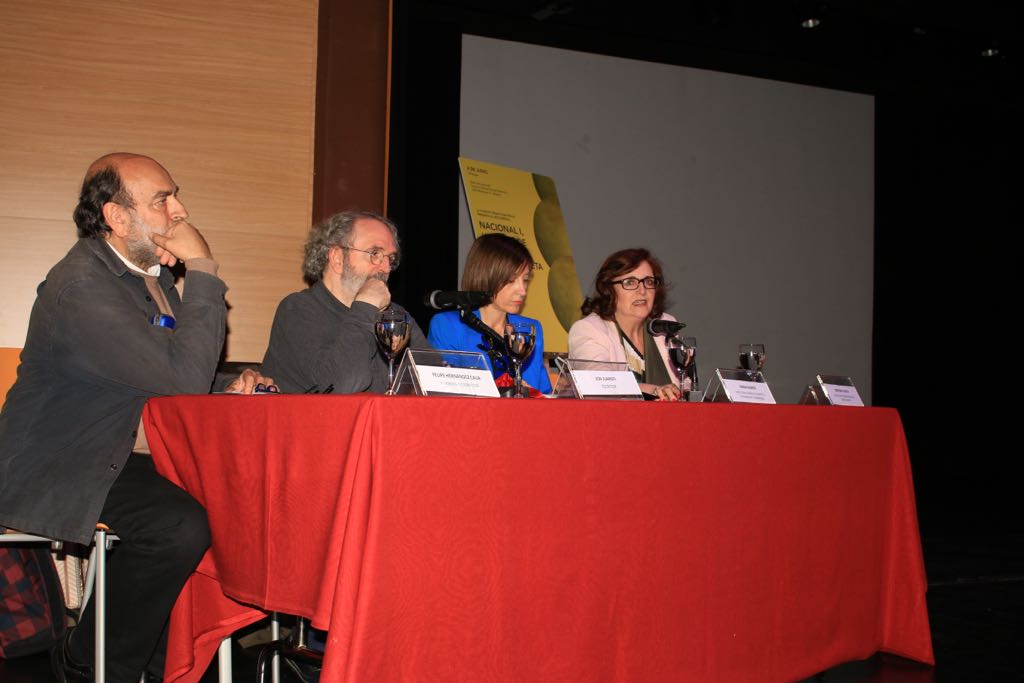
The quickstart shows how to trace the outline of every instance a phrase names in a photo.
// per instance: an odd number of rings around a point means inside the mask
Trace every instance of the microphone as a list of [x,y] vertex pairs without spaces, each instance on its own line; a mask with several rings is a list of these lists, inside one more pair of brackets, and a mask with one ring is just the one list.
[[661,319],[650,319],[646,325],[647,330],[652,336],[665,335],[669,336],[674,335],[687,326],[684,323]]
[[436,290],[424,296],[424,305],[437,310],[444,310],[456,308],[461,309],[477,309],[491,302],[491,297],[489,293],[477,291],[446,291]]

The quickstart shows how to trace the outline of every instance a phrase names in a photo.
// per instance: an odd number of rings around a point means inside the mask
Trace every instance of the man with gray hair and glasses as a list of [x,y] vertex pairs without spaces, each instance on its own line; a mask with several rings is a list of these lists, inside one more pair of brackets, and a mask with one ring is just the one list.
[[[336,393],[383,392],[387,390],[388,363],[378,348],[373,327],[381,311],[388,308],[400,313],[406,312],[392,301],[387,284],[388,276],[399,264],[398,231],[391,221],[375,213],[348,211],[334,215],[311,229],[304,248],[303,277],[311,287],[287,296],[277,308],[268,348],[263,361],[262,372],[273,377],[282,391],[292,393],[332,391]],[[413,320],[409,348],[431,348],[420,328]]]

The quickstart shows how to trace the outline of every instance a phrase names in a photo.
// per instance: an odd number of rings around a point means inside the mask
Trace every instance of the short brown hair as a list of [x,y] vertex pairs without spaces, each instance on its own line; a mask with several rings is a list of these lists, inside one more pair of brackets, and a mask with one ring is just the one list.
[[585,299],[581,309],[584,316],[594,312],[606,320],[613,320],[616,307],[616,294],[612,281],[637,268],[645,261],[649,263],[655,276],[661,282],[656,289],[654,302],[650,317],[659,318],[664,312],[667,304],[666,292],[669,287],[664,281],[662,267],[659,260],[644,248],[631,248],[618,251],[607,257],[595,277],[594,295]]
[[476,238],[468,253],[460,288],[469,291],[484,291],[494,297],[504,285],[513,280],[522,268],[533,268],[533,258],[526,246],[517,240],[499,233],[489,233]]

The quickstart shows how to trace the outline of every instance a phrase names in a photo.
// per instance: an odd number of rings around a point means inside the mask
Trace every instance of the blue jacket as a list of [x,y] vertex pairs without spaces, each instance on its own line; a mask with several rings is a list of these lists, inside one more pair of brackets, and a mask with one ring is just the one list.
[[[428,340],[435,349],[443,349],[465,351],[483,351],[489,367],[495,376],[505,373],[501,370],[496,371],[485,351],[486,347],[480,333],[461,322],[457,311],[447,311],[436,314],[431,320],[428,333]],[[527,322],[535,324],[536,340],[534,351],[523,365],[522,374],[524,382],[544,393],[551,393],[551,382],[543,361],[543,328],[537,320],[513,314],[508,314],[508,322]],[[475,311],[474,315],[479,318],[479,311]]]

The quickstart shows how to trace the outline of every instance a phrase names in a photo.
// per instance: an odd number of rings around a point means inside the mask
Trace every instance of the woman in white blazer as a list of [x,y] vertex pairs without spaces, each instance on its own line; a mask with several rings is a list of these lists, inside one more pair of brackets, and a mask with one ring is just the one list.
[[670,361],[664,335],[651,335],[647,328],[647,321],[653,319],[676,320],[665,312],[666,288],[660,263],[647,249],[635,248],[618,251],[606,258],[596,276],[593,295],[586,298],[582,307],[583,318],[572,325],[569,334],[569,357],[575,359],[626,362],[637,378],[642,391],[661,400],[679,400],[679,372]]

